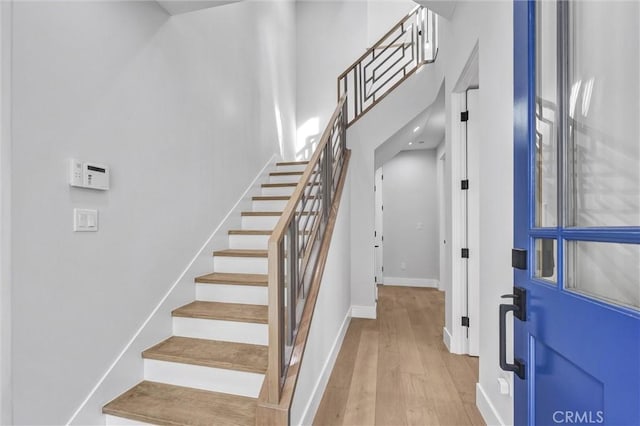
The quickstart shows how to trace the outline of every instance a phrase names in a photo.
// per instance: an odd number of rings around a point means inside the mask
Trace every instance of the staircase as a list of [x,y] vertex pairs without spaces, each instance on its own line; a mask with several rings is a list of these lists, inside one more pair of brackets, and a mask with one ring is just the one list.
[[213,273],[195,278],[196,300],[173,311],[173,336],[144,351],[144,380],[102,408],[109,425],[155,424],[170,425],[288,425],[296,386],[345,181],[351,152],[346,147],[347,127],[355,122],[424,65],[434,61],[437,54],[437,20],[433,12],[418,6],[404,18],[338,78],[338,104],[309,162],[278,163],[261,189],[261,194],[254,196],[252,211],[241,212],[241,229],[228,231],[228,249],[213,252]]
[[275,171],[270,173],[269,182],[262,184],[261,195],[253,196],[253,211],[242,212],[241,229],[228,231],[228,249],[213,252],[213,273],[195,278],[196,300],[173,311],[173,336],[144,351],[144,381],[140,383],[103,407],[108,425],[155,424],[186,425],[255,425],[257,401],[268,365],[268,240],[302,175],[307,162],[277,163]]

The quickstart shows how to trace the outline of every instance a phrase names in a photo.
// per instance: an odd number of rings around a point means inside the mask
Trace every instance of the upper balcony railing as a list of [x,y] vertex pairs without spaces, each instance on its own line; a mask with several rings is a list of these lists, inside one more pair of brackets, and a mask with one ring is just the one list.
[[342,74],[338,78],[338,100],[346,94],[347,100],[347,109],[348,125],[352,124],[372,108],[390,92],[416,71],[423,65],[435,61],[438,49],[437,15],[423,6],[417,6],[376,43],[370,48]]

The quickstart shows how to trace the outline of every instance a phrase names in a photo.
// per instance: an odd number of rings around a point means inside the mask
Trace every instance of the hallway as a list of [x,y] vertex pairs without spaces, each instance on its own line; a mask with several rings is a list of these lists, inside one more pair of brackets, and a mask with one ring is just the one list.
[[437,289],[379,286],[378,320],[352,319],[314,422],[317,426],[350,425],[484,425],[482,418],[475,405],[475,385],[478,379],[478,358],[450,354],[443,343],[442,334],[444,315],[444,294]]

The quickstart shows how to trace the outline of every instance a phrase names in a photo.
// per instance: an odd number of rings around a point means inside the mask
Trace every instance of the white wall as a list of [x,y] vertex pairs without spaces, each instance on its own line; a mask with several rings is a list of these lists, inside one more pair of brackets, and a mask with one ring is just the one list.
[[[384,248],[385,284],[411,283],[415,285],[436,285],[439,278],[438,214],[439,208],[437,193],[436,150],[403,150],[383,166]],[[394,281],[394,278],[402,278]]]
[[[14,5],[13,66],[13,138],[13,332],[14,378],[14,424],[63,424],[69,418],[267,160],[275,153],[290,156],[294,130],[293,67],[294,8],[287,2],[243,2],[171,18],[154,2],[31,3],[19,2]],[[106,193],[70,188],[67,183],[67,159],[71,157],[102,162],[112,166],[112,189]],[[71,210],[75,207],[99,208],[100,228],[98,233],[73,234]],[[130,381],[143,373],[139,358],[123,360],[128,369],[118,371]],[[154,333],[160,336],[171,331],[169,315]],[[193,297],[193,284],[180,289],[181,298]],[[99,403],[87,409],[99,416]],[[91,415],[82,421],[97,421]]]
[[1,1],[0,6],[0,424],[12,424],[12,405],[11,330],[11,211],[10,205],[11,197],[11,89],[10,65],[11,45],[11,3]]
[[371,0],[367,2],[367,47],[371,47],[375,43],[390,30],[392,26],[396,24],[418,5],[411,0]]
[[[480,226],[480,250],[482,254],[482,263],[480,267],[480,315],[481,319],[480,342],[480,386],[495,411],[483,411],[486,421],[499,421],[509,424],[513,422],[513,401],[510,396],[499,394],[495,384],[497,376],[510,377],[498,368],[498,308],[501,294],[509,293],[513,285],[513,275],[510,263],[510,252],[513,240],[513,186],[512,182],[513,160],[513,10],[511,2],[476,1],[458,3],[452,22],[441,21],[441,42],[444,47],[438,59],[446,63],[447,99],[447,129],[451,129],[453,119],[450,106],[451,92],[475,46],[479,43],[479,84],[481,89],[479,103],[479,130],[482,146],[480,150],[480,190],[482,197],[479,214]],[[447,157],[451,158],[451,132],[447,132]],[[458,176],[448,175],[449,182],[457,182]],[[448,325],[455,319],[447,316],[446,320]]]
[[335,227],[310,330],[290,413],[292,425],[311,425],[314,418],[349,324],[351,303],[350,276],[350,263],[349,259],[350,247],[350,189],[348,183],[351,173],[349,172],[342,196]]
[[367,42],[367,28],[366,24],[367,1],[338,0],[334,1],[303,0],[296,3],[296,113],[298,128],[296,143],[296,153],[301,158],[311,157],[313,144],[318,142],[318,135],[322,133],[337,105],[337,77],[365,51]]

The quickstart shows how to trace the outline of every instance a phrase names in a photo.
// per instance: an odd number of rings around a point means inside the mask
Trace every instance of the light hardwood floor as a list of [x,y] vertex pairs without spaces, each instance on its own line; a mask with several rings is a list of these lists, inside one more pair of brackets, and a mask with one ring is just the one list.
[[378,320],[352,319],[330,379],[314,421],[317,426],[354,425],[485,425],[475,405],[475,385],[478,379],[478,358],[450,354],[443,343],[442,334],[444,315],[444,293],[434,289],[402,287],[379,286]]

